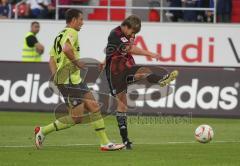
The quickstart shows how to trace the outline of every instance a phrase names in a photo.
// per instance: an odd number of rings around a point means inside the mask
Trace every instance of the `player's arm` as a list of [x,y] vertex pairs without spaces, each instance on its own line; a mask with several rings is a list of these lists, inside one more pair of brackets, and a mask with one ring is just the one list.
[[54,49],[54,47],[51,48],[53,49],[51,49],[49,54],[50,56],[49,63],[49,67],[52,75],[54,75],[57,71],[57,65],[54,57],[56,56]]
[[49,67],[52,75],[54,75],[56,73],[57,69],[56,63],[54,57],[52,56],[50,56],[49,63]]
[[62,50],[69,60],[75,65],[79,68],[82,69],[80,68],[84,68],[84,63],[77,59],[75,57],[74,53],[73,48],[69,40],[67,40],[64,45],[63,50]]
[[129,51],[131,53],[135,55],[144,56],[151,57],[149,58],[154,58],[158,59],[159,55],[155,53],[142,49],[134,45],[132,45]]

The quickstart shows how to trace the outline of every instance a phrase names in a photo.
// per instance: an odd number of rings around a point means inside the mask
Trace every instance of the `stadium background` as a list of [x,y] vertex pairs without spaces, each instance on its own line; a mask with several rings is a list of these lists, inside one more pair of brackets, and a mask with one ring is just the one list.
[[[97,165],[100,161],[104,161],[105,165],[111,165],[108,161],[110,156],[115,165],[127,164],[132,165],[220,165],[239,165],[240,161],[238,155],[240,151],[239,138],[240,96],[240,73],[239,36],[240,5],[237,0],[232,0],[232,7],[229,21],[220,21],[216,5],[212,7],[213,12],[209,23],[195,21],[190,23],[182,18],[178,18],[178,23],[174,23],[165,15],[171,10],[157,10],[158,5],[150,6],[148,1],[112,0],[108,2],[103,0],[89,2],[84,1],[83,5],[93,5],[105,6],[109,3],[116,6],[126,7],[148,6],[148,10],[134,9],[84,9],[87,19],[79,35],[80,39],[81,57],[94,58],[100,61],[104,59],[104,48],[107,42],[107,37],[110,30],[118,25],[120,21],[130,14],[138,14],[144,21],[142,30],[137,37],[136,44],[143,48],[161,53],[161,61],[155,61],[144,58],[136,58],[137,63],[164,66],[170,70],[174,68],[180,70],[180,77],[170,85],[175,91],[170,97],[146,100],[144,94],[152,92],[149,88],[138,92],[144,97],[129,101],[137,106],[134,117],[137,122],[129,125],[137,147],[133,152],[109,154],[105,156],[96,153],[96,141],[93,133],[88,133],[88,127],[84,125],[50,137],[43,152],[36,152],[32,145],[32,131],[35,125],[48,123],[54,118],[52,110],[60,100],[48,91],[49,70],[47,65],[49,49],[56,34],[65,26],[65,22],[60,20],[39,20],[41,28],[38,38],[45,47],[45,52],[43,56],[43,62],[37,64],[21,62],[21,52],[24,35],[29,29],[30,24],[33,19],[26,19],[25,13],[26,2],[19,3],[19,19],[0,20],[0,48],[1,52],[0,59],[0,151],[0,165],[67,165],[75,165],[81,162],[87,165]],[[215,135],[214,141],[207,145],[202,145],[195,142],[193,135],[194,129],[199,125],[205,123],[209,124],[214,127]],[[107,117],[106,122],[111,137],[118,141],[119,137],[116,128],[116,124],[113,117]],[[148,123],[145,115],[158,117],[160,112],[160,117],[170,117],[171,121],[163,121],[159,124],[155,122]],[[93,89],[98,90],[104,87],[105,83],[104,78],[99,82],[92,84]],[[66,155],[65,159],[60,159],[57,155]],[[40,157],[39,161],[35,163],[35,157]],[[82,5],[76,1],[73,5]],[[180,118],[180,122],[176,122],[176,117]],[[119,156],[125,158],[123,162]],[[24,158],[28,158],[27,162],[24,162]],[[143,119],[136,118],[140,115]],[[187,122],[183,118],[188,118]],[[76,134],[69,137],[72,133]],[[68,152],[67,156],[64,151]],[[79,154],[80,158],[76,159]]]

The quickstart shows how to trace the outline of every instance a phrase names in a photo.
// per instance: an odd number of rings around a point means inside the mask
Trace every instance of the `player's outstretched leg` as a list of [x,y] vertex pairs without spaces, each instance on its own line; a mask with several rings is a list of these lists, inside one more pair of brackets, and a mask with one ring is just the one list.
[[160,86],[163,87],[170,84],[171,82],[171,81],[175,80],[179,73],[177,70],[175,70],[173,71],[165,77],[159,81]]
[[177,70],[175,70],[170,73],[165,73],[163,69],[163,72],[162,69],[158,72],[157,73],[159,74],[155,74],[155,72],[151,69],[146,67],[142,67],[141,69],[136,72],[135,76],[138,81],[139,78],[138,78],[140,75],[140,78],[146,78],[148,82],[155,84],[159,84],[161,88],[162,87],[169,85],[171,82],[172,81],[176,79],[179,73]]

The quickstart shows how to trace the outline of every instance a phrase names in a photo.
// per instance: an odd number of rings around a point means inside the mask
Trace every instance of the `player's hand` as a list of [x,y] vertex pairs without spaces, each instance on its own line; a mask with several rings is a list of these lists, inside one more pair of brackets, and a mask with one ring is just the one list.
[[157,60],[155,61],[158,61],[160,57],[160,54],[153,53],[151,56],[153,58]]
[[99,71],[103,72],[101,71],[103,71],[105,67],[105,63],[100,63],[98,66]]
[[80,61],[79,62],[79,67],[83,69],[87,66],[86,65],[84,62]]
[[85,63],[79,60],[76,60],[72,62],[80,69],[84,69],[86,67]]

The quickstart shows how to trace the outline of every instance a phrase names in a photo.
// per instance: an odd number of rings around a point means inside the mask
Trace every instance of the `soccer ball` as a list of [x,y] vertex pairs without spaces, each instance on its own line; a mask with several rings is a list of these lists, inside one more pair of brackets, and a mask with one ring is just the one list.
[[198,142],[202,143],[206,143],[210,142],[213,138],[214,134],[212,127],[208,125],[200,125],[195,131],[195,137]]

